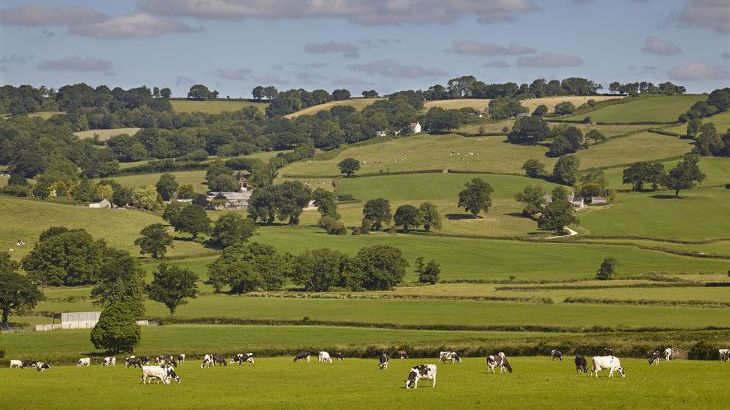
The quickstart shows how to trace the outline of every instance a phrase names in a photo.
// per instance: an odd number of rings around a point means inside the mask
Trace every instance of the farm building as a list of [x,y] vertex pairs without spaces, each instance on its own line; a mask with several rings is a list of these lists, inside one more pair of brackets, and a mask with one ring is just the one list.
[[[568,201],[572,206],[577,208],[581,208],[585,207],[585,203],[584,198],[578,196],[574,196],[574,194],[569,194],[567,198]],[[548,194],[547,194],[543,196],[543,198],[546,204],[549,204],[553,202],[552,195]]]
[[102,200],[102,201],[94,203],[89,203],[89,208],[97,208],[110,209],[112,208],[112,204],[109,200],[105,199]]
[[413,133],[421,133],[422,131],[422,127],[420,123],[421,122],[410,123],[410,131]]
[[[233,192],[213,192],[209,193],[207,198],[209,203],[211,203],[212,207],[217,210],[226,209],[245,209],[248,205],[248,201],[252,194],[252,191],[245,190],[247,191]],[[224,203],[216,205],[218,201],[224,201]]]
[[593,196],[591,200],[591,204],[596,205],[604,205],[609,203],[608,198],[603,196]]
[[[36,325],[36,331],[50,331],[60,329],[66,330],[71,329],[92,329],[98,322],[101,312],[66,312],[53,315],[53,324]],[[147,320],[139,320],[135,322],[139,325],[147,325],[149,324]],[[61,323],[55,323],[58,319]]]

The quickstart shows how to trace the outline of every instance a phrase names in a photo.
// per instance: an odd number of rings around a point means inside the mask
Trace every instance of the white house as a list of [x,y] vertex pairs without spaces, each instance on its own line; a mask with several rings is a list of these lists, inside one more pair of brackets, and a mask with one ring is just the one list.
[[385,130],[381,130],[376,132],[376,137],[385,137],[387,136],[387,132]]
[[252,195],[252,191],[248,190],[243,191],[233,192],[210,192],[207,197],[209,202],[215,199],[225,199],[226,202],[224,206],[216,206],[215,208],[216,210],[227,209],[243,209],[248,207],[248,201]]
[[421,122],[410,123],[410,129],[412,133],[421,133],[422,131],[422,127],[420,123]]
[[90,203],[89,206],[91,208],[97,208],[110,209],[112,208],[112,204],[109,200],[105,199],[102,200],[102,201],[94,203]]
[[575,196],[569,196],[568,199],[572,206],[578,208],[582,208],[585,206],[585,202],[583,197]]

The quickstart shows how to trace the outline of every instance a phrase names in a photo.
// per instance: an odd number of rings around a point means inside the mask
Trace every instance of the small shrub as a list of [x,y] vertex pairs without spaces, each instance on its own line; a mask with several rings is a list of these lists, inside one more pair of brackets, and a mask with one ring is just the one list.
[[730,189],[730,183],[726,183],[725,186],[726,189]]
[[338,202],[339,201],[351,201],[355,199],[352,194],[347,193],[343,193],[341,194],[337,194],[336,198]]
[[479,135],[484,135],[486,133],[486,129],[485,126],[480,126],[479,129]]
[[601,280],[607,280],[612,279],[615,273],[618,262],[615,258],[609,257],[604,259],[596,274],[596,279]]

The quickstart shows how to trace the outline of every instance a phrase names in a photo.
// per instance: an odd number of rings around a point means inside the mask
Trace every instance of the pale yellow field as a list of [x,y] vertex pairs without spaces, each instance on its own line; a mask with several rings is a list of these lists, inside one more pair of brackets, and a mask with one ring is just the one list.
[[481,112],[486,110],[491,99],[455,99],[453,100],[440,100],[426,101],[424,105],[424,112],[433,107],[440,107],[446,109],[451,109],[472,108]]
[[330,109],[336,106],[350,106],[359,111],[379,100],[383,98],[357,98],[359,99],[354,99],[338,101],[333,101],[305,108],[301,110],[285,116],[287,118],[295,118],[302,115],[313,115],[321,111]]
[[207,114],[219,114],[223,112],[234,112],[242,109],[247,106],[252,106],[257,108],[263,113],[269,103],[266,102],[253,102],[238,100],[221,99],[206,101],[189,100],[179,99],[171,99],[170,102],[174,111],[178,113],[186,113],[201,112]]
[[38,117],[44,119],[42,120],[46,120],[56,115],[61,114],[65,114],[64,112],[58,111],[50,111],[44,112],[40,112],[29,113],[27,117]]
[[115,136],[121,135],[125,134],[131,136],[135,135],[141,128],[136,128],[131,128],[104,129],[98,129],[82,131],[75,132],[74,134],[83,139],[92,138],[97,134],[100,141],[105,141]]

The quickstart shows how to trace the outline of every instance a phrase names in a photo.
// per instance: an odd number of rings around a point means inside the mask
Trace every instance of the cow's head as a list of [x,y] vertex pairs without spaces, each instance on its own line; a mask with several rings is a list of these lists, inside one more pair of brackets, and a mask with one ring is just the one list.
[[170,379],[174,379],[177,383],[181,383],[181,379],[180,378],[176,373],[172,367],[168,367],[167,370],[167,375],[168,385]]
[[419,376],[419,372],[415,369],[411,369],[411,370],[406,381],[405,380],[405,385],[406,389],[409,389],[414,384],[416,380]]
[[454,359],[457,360],[455,361],[460,363],[462,361],[461,357],[458,354],[454,354]]
[[622,377],[625,377],[626,376],[625,371],[622,367],[618,367],[617,370]]

